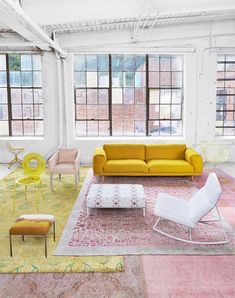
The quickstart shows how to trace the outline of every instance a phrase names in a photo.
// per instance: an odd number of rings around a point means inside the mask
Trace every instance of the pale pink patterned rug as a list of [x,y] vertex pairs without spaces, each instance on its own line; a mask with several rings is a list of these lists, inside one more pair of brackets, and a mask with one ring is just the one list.
[[[223,223],[230,241],[228,244],[220,245],[194,245],[181,242],[171,239],[157,233],[152,228],[156,220],[153,212],[156,197],[159,192],[165,192],[183,199],[189,199],[197,189],[195,185],[200,185],[204,177],[197,179],[193,184],[187,177],[109,177],[105,178],[105,183],[129,183],[143,184],[146,196],[146,216],[143,218],[141,209],[93,209],[88,218],[86,214],[86,198],[89,188],[92,183],[101,183],[101,178],[93,176],[92,170],[90,170],[86,178],[65,228],[56,250],[55,255],[114,255],[159,254],[235,254],[235,235],[234,231],[224,219]],[[213,223],[208,224],[199,224],[197,230],[193,231],[193,236],[194,240],[215,241],[221,240],[223,236],[222,230],[219,224]],[[162,220],[162,228],[167,232],[177,236],[187,238],[188,234],[187,228],[169,221]],[[222,198],[220,203],[226,202],[226,198]]]

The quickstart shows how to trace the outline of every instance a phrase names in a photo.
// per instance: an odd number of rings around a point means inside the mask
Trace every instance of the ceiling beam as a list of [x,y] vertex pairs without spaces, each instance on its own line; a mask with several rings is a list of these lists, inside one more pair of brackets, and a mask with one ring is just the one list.
[[34,44],[34,45],[42,50],[50,50],[52,47],[62,58],[66,58],[66,52],[54,41],[26,14],[18,3],[11,0],[0,0],[0,18],[3,23],[23,37],[28,41]]

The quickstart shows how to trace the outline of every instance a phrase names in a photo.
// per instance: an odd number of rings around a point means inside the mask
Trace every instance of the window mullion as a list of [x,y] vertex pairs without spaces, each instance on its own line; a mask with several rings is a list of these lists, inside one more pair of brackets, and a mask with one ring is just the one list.
[[7,91],[8,107],[8,116],[9,132],[9,136],[12,136],[12,109],[11,96],[10,81],[10,77],[9,60],[9,56],[10,55],[6,54],[6,68],[7,84]]

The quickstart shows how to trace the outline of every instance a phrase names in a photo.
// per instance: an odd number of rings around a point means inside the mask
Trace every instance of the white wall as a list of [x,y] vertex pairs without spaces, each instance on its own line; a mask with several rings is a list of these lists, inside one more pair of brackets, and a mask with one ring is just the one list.
[[[76,34],[67,34],[60,35],[58,41],[62,48],[66,48],[70,53],[66,61],[64,74],[66,83],[64,97],[65,102],[64,111],[65,122],[63,127],[66,134],[64,138],[64,146],[81,148],[81,155],[82,163],[91,164],[93,150],[104,143],[119,142],[143,142],[147,143],[156,142],[181,142],[190,145],[198,145],[202,142],[219,142],[226,145],[230,152],[230,159],[235,161],[235,138],[223,137],[215,138],[215,114],[216,92],[216,67],[217,53],[222,53],[228,51],[224,48],[229,48],[235,52],[235,22],[230,21],[217,24],[197,24],[154,29],[145,41],[136,44],[130,43],[132,32],[119,32]],[[184,55],[185,73],[184,116],[184,136],[180,138],[157,137],[133,138],[76,138],[74,128],[73,67],[73,53],[81,52],[108,53],[140,53],[180,53]],[[34,151],[41,152],[46,156],[50,155],[58,143],[58,92],[56,59],[54,53],[43,53],[43,69],[45,124],[45,138],[33,141],[22,138],[12,140],[12,144],[26,147],[27,151]],[[11,158],[6,149],[5,142],[2,138],[0,142],[1,153],[0,162],[6,162]],[[143,41],[146,32],[138,37]]]

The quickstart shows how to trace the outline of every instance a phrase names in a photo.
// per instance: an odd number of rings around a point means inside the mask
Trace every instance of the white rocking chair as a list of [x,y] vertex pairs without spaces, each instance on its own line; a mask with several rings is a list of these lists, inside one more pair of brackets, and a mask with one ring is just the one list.
[[[189,243],[198,244],[224,244],[229,242],[228,238],[225,231],[219,211],[217,207],[217,203],[220,197],[222,190],[221,186],[219,182],[215,173],[210,173],[204,186],[188,201],[181,199],[175,197],[167,194],[161,193],[158,194],[155,206],[154,213],[158,218],[153,228],[155,230],[161,234],[174,239]],[[224,235],[224,239],[220,241],[192,241],[192,228],[196,228],[198,222],[204,223],[209,222],[213,222],[215,221],[219,221],[222,227]],[[188,228],[189,239],[180,238],[173,235],[169,234],[158,228],[158,225],[161,219],[162,218],[187,226]],[[206,215],[210,213],[214,209],[216,209],[218,218],[209,220],[202,220]]]

